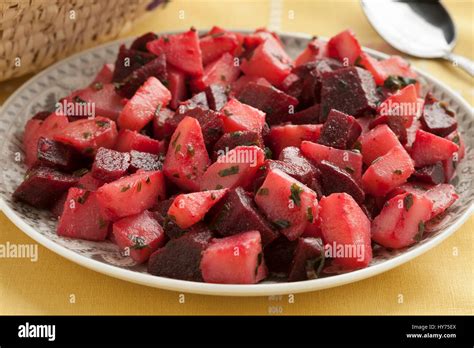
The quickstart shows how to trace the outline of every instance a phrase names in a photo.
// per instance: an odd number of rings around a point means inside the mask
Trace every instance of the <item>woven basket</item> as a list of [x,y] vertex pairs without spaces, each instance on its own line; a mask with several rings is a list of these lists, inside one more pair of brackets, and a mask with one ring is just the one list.
[[155,0],[21,0],[2,0],[0,4],[0,81],[37,71],[73,53],[115,38],[130,29],[133,22],[147,11],[156,7],[164,1]]

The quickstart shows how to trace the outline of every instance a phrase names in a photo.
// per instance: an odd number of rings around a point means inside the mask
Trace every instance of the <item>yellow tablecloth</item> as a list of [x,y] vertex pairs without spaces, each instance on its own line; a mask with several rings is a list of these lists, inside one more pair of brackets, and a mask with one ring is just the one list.
[[[471,217],[456,233],[439,246],[412,261],[386,273],[360,282],[322,291],[295,295],[294,303],[289,303],[288,297],[228,298],[187,294],[184,305],[180,303],[178,293],[150,288],[115,279],[86,269],[64,259],[43,247],[39,247],[39,260],[35,263],[25,259],[0,259],[0,314],[135,314],[240,314],[265,315],[274,307],[273,311],[289,314],[307,315],[314,314],[338,315],[389,314],[472,314],[474,305],[473,296],[473,247],[474,217]],[[207,28],[215,24],[229,28],[252,28],[269,25],[282,31],[304,32],[328,37],[348,27],[354,30],[363,45],[389,52],[394,52],[370,27],[357,1],[297,1],[293,0],[259,1],[183,1],[173,0],[164,11],[158,11],[147,15],[130,31],[123,35],[136,35],[149,31],[161,31],[187,28],[193,25],[198,28]],[[458,27],[458,42],[455,52],[474,59],[474,48],[472,37],[474,33],[473,2],[469,1],[445,1]],[[412,59],[414,64],[446,82],[473,104],[474,91],[472,78],[448,63]],[[0,243],[35,243],[0,213]],[[1,103],[28,78],[21,78],[0,84],[0,103]],[[75,303],[69,301],[74,297]]]

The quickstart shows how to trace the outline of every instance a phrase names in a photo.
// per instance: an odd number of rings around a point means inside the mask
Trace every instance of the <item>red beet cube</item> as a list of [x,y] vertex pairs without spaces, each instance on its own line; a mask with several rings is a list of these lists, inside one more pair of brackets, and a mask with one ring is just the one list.
[[113,233],[115,241],[125,254],[130,256],[139,263],[147,261],[151,254],[165,243],[166,237],[162,227],[156,219],[155,214],[146,210],[139,214],[123,218],[113,223]]
[[321,239],[317,238],[299,238],[290,267],[288,280],[292,282],[296,281],[300,281],[308,279],[314,279],[318,277],[322,265],[324,265],[324,248]]
[[130,153],[130,164],[129,171],[134,172],[140,170],[148,171],[152,171],[161,170],[163,166],[162,159],[160,156],[144,152],[141,152],[133,150]]
[[103,148],[99,148],[96,155],[93,163],[91,172],[94,177],[105,182],[113,181],[125,175],[130,165],[130,154]]
[[259,267],[263,262],[262,248],[260,235],[258,231],[249,231],[220,239],[213,239],[203,254],[201,262],[201,268],[204,281],[210,283],[233,284],[256,284]]
[[28,171],[23,182],[18,187],[13,194],[13,198],[24,202],[32,206],[39,208],[47,208],[51,206],[71,187],[75,185],[79,181],[79,177],[72,175],[63,173],[48,167],[34,167]]
[[182,237],[170,240],[164,247],[154,252],[150,257],[148,264],[148,272],[154,275],[171,278],[193,281],[203,281],[201,266],[202,253],[208,247],[213,234],[207,231],[201,232],[196,231],[191,233],[185,233]]
[[350,149],[354,144],[361,133],[362,130],[360,125],[354,117],[335,110],[331,110],[328,115],[327,119],[322,128],[321,133],[318,139],[318,143],[328,146],[340,149]]
[[97,198],[97,193],[77,188],[70,188],[67,198],[64,204],[64,209],[59,221],[57,228],[58,235],[65,237],[75,238],[96,241],[102,241],[107,238],[109,222],[107,218],[101,211]]

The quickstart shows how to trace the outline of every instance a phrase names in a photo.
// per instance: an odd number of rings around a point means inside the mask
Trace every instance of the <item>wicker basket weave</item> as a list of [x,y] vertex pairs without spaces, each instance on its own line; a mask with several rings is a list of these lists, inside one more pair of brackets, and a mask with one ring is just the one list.
[[115,38],[130,29],[133,22],[148,10],[157,6],[162,1],[140,0],[1,0],[0,5],[0,81],[19,76],[36,71],[73,53]]

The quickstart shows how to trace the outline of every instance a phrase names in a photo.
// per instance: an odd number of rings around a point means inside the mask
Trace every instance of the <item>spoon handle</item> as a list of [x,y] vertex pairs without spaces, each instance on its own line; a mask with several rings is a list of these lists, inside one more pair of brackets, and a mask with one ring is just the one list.
[[458,66],[465,70],[467,72],[472,76],[474,76],[474,62],[467,58],[453,53],[448,53],[447,55],[443,57],[443,58],[452,62],[454,66]]

